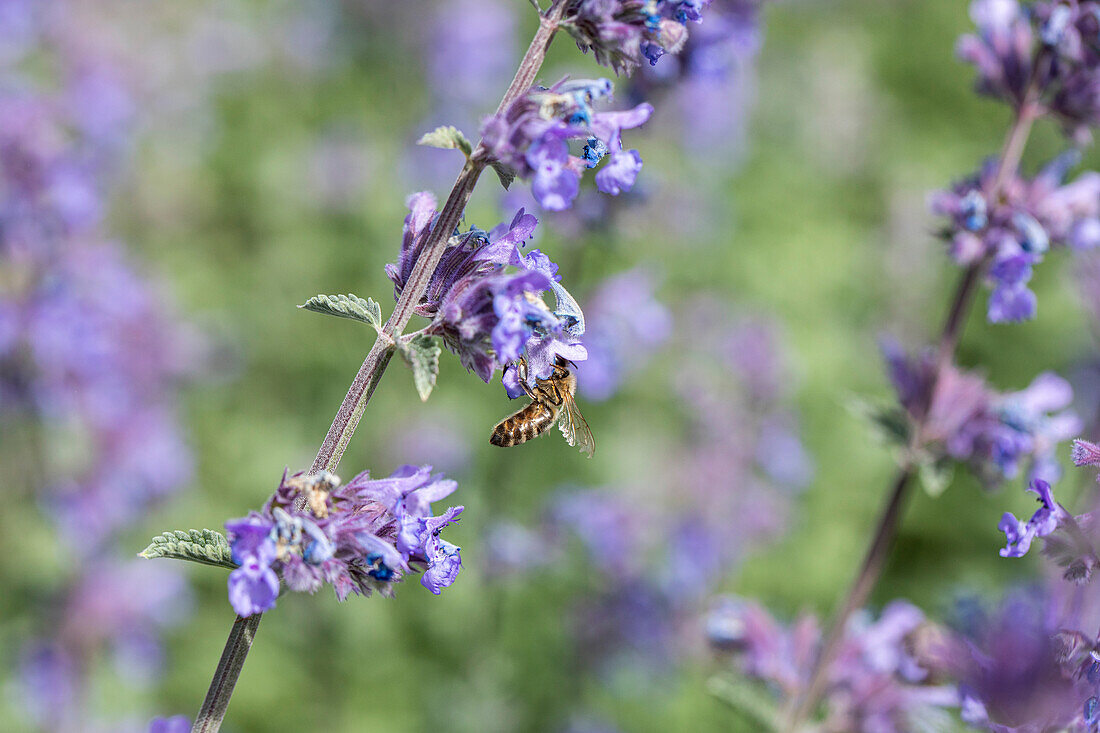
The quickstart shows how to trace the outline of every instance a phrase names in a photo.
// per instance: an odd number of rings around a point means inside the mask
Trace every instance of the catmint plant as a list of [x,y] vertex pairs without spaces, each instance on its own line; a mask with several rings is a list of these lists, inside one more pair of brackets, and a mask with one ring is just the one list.
[[[600,62],[623,74],[681,49],[693,25],[703,22],[708,2],[552,0],[545,9],[535,4],[540,26],[498,108],[484,119],[476,146],[456,126],[439,127],[420,138],[421,144],[460,151],[466,160],[452,189],[442,204],[428,191],[410,195],[402,240],[385,272],[394,285],[395,309],[385,321],[378,301],[350,294],[315,296],[302,308],[359,322],[377,335],[310,469],[286,473],[262,509],[225,523],[226,535],[212,530],[165,533],[146,549],[144,556],[188,559],[226,568],[229,600],[238,616],[193,731],[217,731],[262,614],[275,606],[281,591],[313,592],[328,583],[341,601],[351,595],[393,594],[397,582],[419,571],[422,586],[435,595],[454,582],[462,566],[460,549],[443,538],[448,525],[460,519],[461,505],[437,513],[432,504],[449,496],[457,487],[427,466],[401,466],[387,478],[374,479],[365,471],[344,484],[334,473],[383,372],[396,354],[411,367],[416,392],[426,401],[434,387],[443,348],[480,379],[489,383],[498,369],[508,396],[536,395],[551,374],[586,360],[584,314],[549,255],[527,247],[539,221],[523,208],[497,227],[460,227],[467,202],[484,169],[491,167],[506,188],[517,178],[527,182],[540,208],[555,211],[572,206],[584,170],[594,168],[597,189],[614,196],[632,189],[643,165],[638,151],[624,148],[623,134],[647,121],[654,109],[645,101],[618,112],[607,106],[615,87],[609,80],[563,79],[546,87],[537,83],[545,54],[559,29],[568,33]],[[424,318],[428,325],[406,334],[412,316]]]
[[[812,714],[838,664],[849,619],[866,601],[889,554],[913,480],[919,476],[932,493],[944,490],[952,464],[965,463],[988,485],[1026,473],[1041,508],[1026,522],[1006,513],[999,524],[1006,535],[1005,556],[1023,555],[1035,538],[1051,538],[1069,554],[1069,575],[1089,577],[1092,561],[1074,540],[1076,519],[1053,499],[1051,485],[1061,473],[1054,458],[1058,445],[1081,429],[1081,422],[1066,409],[1073,397],[1067,382],[1052,373],[1041,375],[1024,391],[999,395],[983,379],[952,364],[955,350],[977,287],[984,282],[992,287],[986,314],[991,323],[1012,323],[1036,317],[1039,305],[1028,286],[1033,270],[1055,247],[1086,249],[1096,247],[1100,207],[1100,177],[1088,171],[1067,182],[1068,173],[1078,158],[1074,151],[1060,155],[1029,178],[1021,169],[1021,159],[1034,122],[1048,117],[1064,131],[1073,145],[1086,144],[1097,121],[1094,89],[1100,77],[1100,47],[1096,30],[1100,4],[1089,2],[1048,2],[1018,3],[1013,0],[975,0],[970,9],[978,33],[962,37],[957,48],[960,57],[978,69],[977,92],[1005,101],[1012,115],[1002,150],[973,176],[932,197],[932,211],[948,219],[943,231],[948,255],[964,269],[937,344],[914,360],[889,343],[884,350],[900,407],[872,412],[877,424],[901,446],[901,466],[855,582],[817,652],[808,683],[788,705],[781,728],[798,731]],[[1015,721],[993,721],[991,730],[1046,730],[1049,726],[1017,728]],[[1062,711],[1067,722],[1081,715]],[[1048,719],[1057,727],[1066,724],[1059,718]],[[1095,717],[1086,709],[1087,725]]]
[[[64,581],[51,581],[34,604],[37,618],[11,659],[15,696],[31,724],[50,731],[126,730],[127,721],[102,717],[89,698],[100,659],[108,659],[119,679],[136,689],[159,677],[164,667],[163,633],[189,616],[191,592],[178,568],[146,566],[119,547],[118,535],[150,509],[184,488],[192,477],[192,457],[175,409],[181,382],[195,372],[198,334],[174,315],[156,283],[110,234],[104,221],[112,190],[122,172],[134,134],[134,97],[122,74],[89,46],[79,51],[68,44],[65,22],[43,3],[9,3],[4,5],[0,79],[0,433],[0,455],[9,474],[8,488],[14,497],[26,492],[39,507],[65,569]],[[65,59],[56,75],[41,76],[30,57],[32,38],[44,58]],[[37,526],[24,539],[33,543]]]

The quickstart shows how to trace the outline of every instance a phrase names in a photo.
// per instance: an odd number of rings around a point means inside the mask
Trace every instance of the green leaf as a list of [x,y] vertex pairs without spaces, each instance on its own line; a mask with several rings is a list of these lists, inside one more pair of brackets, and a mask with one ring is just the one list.
[[779,729],[779,717],[774,698],[759,685],[753,684],[741,679],[735,680],[725,676],[712,676],[706,683],[707,692],[752,722],[754,730],[767,731],[775,731]]
[[417,141],[417,145],[422,145],[445,149],[460,149],[468,159],[472,153],[473,147],[471,143],[460,130],[452,126],[441,126],[430,132],[425,134]]
[[198,563],[231,569],[235,569],[238,565],[233,561],[229,544],[226,538],[219,532],[209,529],[198,530],[194,529],[188,531],[176,530],[166,532],[153,538],[150,545],[138,555],[146,559],[165,558],[187,560]]
[[422,401],[426,401],[435,385],[439,367],[439,359],[441,352],[441,347],[437,339],[421,333],[407,342],[403,342],[399,347],[402,356],[413,372],[414,383]]
[[911,430],[911,424],[908,414],[902,407],[892,404],[877,404],[858,397],[848,400],[847,409],[854,415],[868,422],[876,436],[884,443],[901,446],[907,446],[910,440]]
[[922,460],[918,467],[918,477],[926,493],[934,498],[942,494],[950,484],[954,474],[955,462],[949,458],[944,457],[937,460],[930,459]]
[[495,161],[490,164],[496,173],[501,184],[504,189],[508,190],[515,177],[515,173],[511,169],[500,162]]
[[347,318],[370,324],[377,330],[381,331],[382,325],[381,308],[377,302],[370,298],[364,299],[350,293],[345,295],[326,295],[322,294],[314,296],[298,307],[304,309],[333,316]]

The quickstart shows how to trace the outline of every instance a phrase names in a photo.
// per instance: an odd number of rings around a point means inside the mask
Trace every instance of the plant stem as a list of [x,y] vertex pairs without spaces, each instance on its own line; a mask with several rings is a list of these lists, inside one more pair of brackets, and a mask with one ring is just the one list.
[[[942,374],[952,363],[960,335],[978,284],[988,262],[988,256],[968,266],[958,282],[937,345],[935,368],[928,395],[928,403],[915,423],[909,448],[893,481],[891,490],[867,550],[859,573],[852,585],[840,610],[832,621],[802,696],[791,701],[783,731],[793,733],[811,714],[825,690],[828,670],[838,650],[851,615],[865,604],[880,577],[898,532],[904,509],[910,493],[916,466],[913,456],[922,443],[927,421]],[[1038,91],[1034,79],[1004,141],[998,168],[987,197],[992,203],[1000,197],[1007,181],[1017,170],[1033,123],[1039,112],[1037,101]]]
[[262,615],[256,614],[246,618],[237,616],[234,622],[207,694],[190,733],[216,733],[219,729],[226,712],[229,701],[260,622]]
[[[311,468],[311,473],[323,470],[334,471],[346,448],[392,354],[391,341],[399,338],[423,295],[453,232],[458,225],[481,172],[487,164],[484,146],[479,143],[458,177],[436,221],[404,287],[394,310],[359,370],[340,407]],[[564,11],[564,2],[558,1],[540,20],[540,25],[506,93],[497,109],[499,114],[531,86],[540,69]]]
[[[413,268],[393,311],[366,357],[341,404],[309,472],[335,471],[376,388],[394,353],[394,347],[422,297],[453,233],[461,221],[463,213],[482,171],[488,163],[487,150],[480,142],[459,174]],[[246,619],[238,617],[232,629],[202,707],[191,733],[217,733],[225,713],[236,681],[252,643],[261,615],[257,614]],[[499,114],[531,87],[538,74],[564,13],[565,0],[556,0],[546,12],[540,16],[540,25],[508,89],[497,108]]]

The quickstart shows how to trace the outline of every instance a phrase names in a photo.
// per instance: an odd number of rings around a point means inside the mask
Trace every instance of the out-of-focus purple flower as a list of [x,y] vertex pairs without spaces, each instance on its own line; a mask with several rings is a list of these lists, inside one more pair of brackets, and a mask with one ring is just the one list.
[[1025,104],[1028,87],[1032,85],[1039,99],[1045,100],[1043,109],[1060,119],[1069,133],[1077,140],[1088,139],[1088,128],[1100,122],[1100,46],[1096,40],[1100,3],[1084,0],[1069,2],[1038,2],[1022,5],[1014,0],[977,0],[971,4],[971,14],[979,34],[960,37],[957,47],[958,55],[965,61],[974,65],[978,72],[977,88],[979,92],[1003,99],[1018,110]]
[[[521,358],[527,360],[529,381],[549,377],[558,356],[577,363],[588,356],[579,338],[584,332],[584,317],[574,299],[558,281],[557,266],[538,250],[523,251],[524,243],[532,236],[538,221],[521,208],[509,225],[503,223],[489,232],[473,229],[452,237],[415,312],[433,320],[426,332],[440,336],[448,349],[458,355],[463,365],[488,383],[497,367],[508,368]],[[400,294],[429,233],[436,213],[434,197],[422,192],[409,198],[410,215],[406,218],[404,237],[397,264],[386,265],[386,272],[395,285],[396,294]],[[513,373],[504,373],[510,397],[522,394]],[[541,296],[548,291],[554,292],[556,307],[552,311]]]
[[644,65],[631,78],[628,84],[628,99],[656,100],[664,116],[675,116],[673,124],[683,133],[685,154],[702,164],[708,163],[727,171],[743,143],[744,130],[753,87],[753,60],[761,45],[760,2],[756,0],[715,0],[708,6],[705,22],[694,26],[683,48],[677,55],[654,66]]
[[588,359],[579,367],[579,387],[586,398],[596,400],[609,399],[630,373],[643,367],[655,350],[669,338],[672,328],[672,318],[668,310],[654,298],[652,279],[645,270],[635,269],[608,278],[590,298],[587,305],[585,344],[588,350]]
[[1022,461],[1031,461],[1029,480],[1057,481],[1062,472],[1054,454],[1057,445],[1081,431],[1081,420],[1068,408],[1072,400],[1072,388],[1062,377],[1049,372],[1041,374],[1025,389],[1015,393],[997,394],[988,387],[982,378],[950,366],[943,369],[932,396],[933,355],[927,353],[912,359],[888,341],[883,347],[891,379],[902,405],[913,420],[923,422],[922,434],[927,446],[935,446],[950,457],[967,463],[983,481],[991,485],[1018,475]]
[[463,507],[452,507],[440,516],[431,516],[431,504],[453,493],[457,484],[431,472],[431,466],[401,466],[389,478],[372,480],[366,471],[343,486],[337,477],[324,472],[310,476],[300,474],[284,477],[261,513],[227,523],[234,559],[242,565],[229,576],[230,601],[241,616],[263,612],[273,605],[279,589],[279,573],[290,590],[314,593],[324,582],[332,585],[339,600],[344,601],[350,593],[369,595],[374,591],[391,596],[393,584],[416,567],[425,569],[424,585],[436,595],[454,582],[461,567],[459,548],[439,538],[440,530],[457,520]]
[[189,733],[191,726],[190,720],[184,715],[179,715],[168,718],[154,718],[150,723],[148,733]]
[[79,715],[80,703],[80,685],[77,661],[59,643],[48,641],[41,641],[28,645],[22,652],[17,669],[20,700],[36,724],[45,729],[63,729],[76,723],[75,717]]
[[[936,684],[910,651],[910,640],[926,622],[918,608],[901,600],[888,605],[876,621],[867,613],[853,615],[827,677],[827,685],[823,695],[825,714],[822,730],[871,732],[914,730],[918,720],[946,718],[943,709],[955,706],[958,697],[952,686]],[[813,616],[803,615],[787,630],[765,609],[754,602],[722,598],[707,619],[708,638],[716,649],[732,653],[743,674],[763,682],[780,697],[780,703],[796,700],[803,692],[821,640],[820,627]]]
[[1089,666],[1089,649],[1074,649],[1064,642],[1076,634],[1065,635],[1056,622],[1058,613],[1044,594],[1018,592],[1009,595],[992,616],[979,608],[962,635],[945,639],[940,655],[944,671],[958,680],[961,706],[966,723],[993,731],[1088,730],[1081,721],[1087,699],[1095,694],[1096,682],[1083,673]]
[[592,51],[597,63],[610,67],[618,74],[629,74],[646,59],[653,65],[667,53],[675,54],[680,51],[688,37],[687,23],[698,23],[702,20],[704,8],[710,5],[710,0],[658,0],[648,3],[641,3],[630,0],[569,0],[563,18],[563,27],[574,39],[582,51]]
[[1033,318],[1036,312],[1036,297],[1026,286],[1032,277],[1032,266],[1041,261],[1046,251],[1053,246],[1081,248],[1090,246],[1097,241],[1091,232],[1100,231],[1100,174],[1089,171],[1070,183],[1063,183],[1066,174],[1079,157],[1072,152],[1058,157],[1029,182],[1015,174],[1009,177],[996,201],[988,201],[996,173],[996,164],[992,160],[974,177],[932,197],[932,208],[937,213],[950,218],[951,222],[945,231],[952,257],[960,264],[969,265],[987,261],[991,263],[987,276],[994,287],[988,308],[988,318],[993,323],[1016,322]]
[[[653,113],[653,107],[645,102],[625,111],[596,112],[593,107],[594,102],[611,96],[612,84],[609,80],[570,80],[566,79],[548,88],[534,87],[501,112],[486,119],[482,126],[482,141],[491,160],[510,169],[520,178],[531,181],[532,193],[542,207],[550,211],[561,211],[570,207],[577,195],[583,172],[597,164],[605,151],[610,151],[610,159],[596,175],[597,186],[603,192],[617,195],[632,188],[641,166],[641,158],[637,151],[622,151],[622,131],[643,125]],[[586,141],[582,157],[571,155],[568,142],[572,138]]]

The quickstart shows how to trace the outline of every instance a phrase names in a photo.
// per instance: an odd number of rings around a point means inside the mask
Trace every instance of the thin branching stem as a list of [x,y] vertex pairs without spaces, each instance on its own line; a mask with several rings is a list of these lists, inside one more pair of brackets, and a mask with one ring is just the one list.
[[[405,328],[427,288],[431,277],[443,254],[451,235],[459,224],[480,175],[488,163],[488,154],[480,142],[465,164],[433,226],[393,311],[366,357],[341,404],[311,468],[311,474],[322,470],[335,471],[381,378],[395,352],[394,344],[401,339]],[[219,729],[235,685],[253,640],[260,618],[259,614],[245,619],[237,617],[205,699],[191,733],[216,733]],[[562,19],[566,0],[556,0],[540,18],[540,25],[520,64],[516,74],[497,109],[502,112],[534,83]]]
[[[783,731],[795,733],[811,715],[825,690],[829,668],[839,648],[851,615],[865,604],[881,575],[894,543],[913,483],[912,479],[917,469],[917,453],[924,440],[930,408],[928,404],[914,424],[909,446],[892,482],[890,491],[857,576],[831,624],[802,695],[790,701]],[[937,345],[935,368],[928,395],[930,404],[933,400],[943,374],[953,361],[959,338],[974,299],[975,292],[989,261],[989,256],[968,266],[959,279]],[[1005,139],[994,178],[987,196],[991,202],[999,199],[1007,182],[1017,171],[1034,121],[1041,113],[1038,84],[1041,73],[1035,73]],[[1037,68],[1046,62],[1042,55],[1036,62]]]

